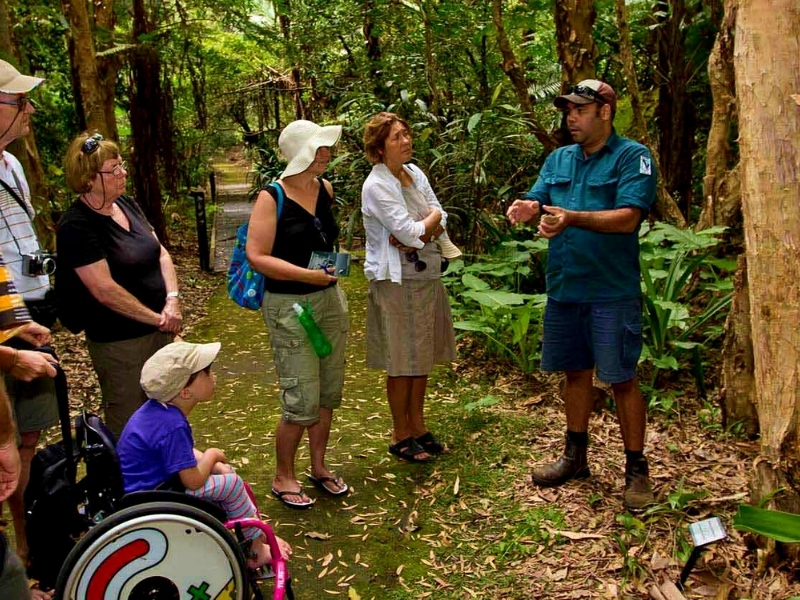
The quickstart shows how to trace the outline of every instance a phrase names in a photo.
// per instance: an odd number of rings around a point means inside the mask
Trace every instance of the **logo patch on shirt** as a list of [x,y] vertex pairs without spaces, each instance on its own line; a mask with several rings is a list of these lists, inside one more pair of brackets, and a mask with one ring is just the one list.
[[651,162],[651,158],[644,156],[640,156],[640,174],[651,175],[652,171]]

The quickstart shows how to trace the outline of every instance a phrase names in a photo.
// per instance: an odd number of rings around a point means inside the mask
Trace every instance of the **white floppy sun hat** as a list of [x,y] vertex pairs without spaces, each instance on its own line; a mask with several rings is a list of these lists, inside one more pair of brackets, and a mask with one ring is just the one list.
[[288,163],[280,178],[285,178],[303,172],[313,163],[318,149],[322,147],[332,147],[340,138],[342,127],[338,125],[326,126],[320,126],[310,121],[304,120],[297,120],[286,126],[280,136],[278,142],[281,152]]

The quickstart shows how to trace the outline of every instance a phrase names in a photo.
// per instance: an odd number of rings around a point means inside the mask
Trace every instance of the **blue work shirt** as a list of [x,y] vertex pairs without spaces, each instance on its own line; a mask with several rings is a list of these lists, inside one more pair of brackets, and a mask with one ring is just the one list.
[[[560,148],[549,155],[535,184],[526,195],[527,199],[539,201],[541,205],[551,205],[574,211],[600,211],[631,207],[641,209],[643,221],[655,199],[656,170],[649,150],[641,144],[619,136],[613,131],[601,149],[586,157],[578,143]],[[574,226],[569,226],[550,241],[546,277],[548,297],[560,302],[599,302],[635,298],[641,296],[640,279],[638,228],[630,233],[601,233]]]

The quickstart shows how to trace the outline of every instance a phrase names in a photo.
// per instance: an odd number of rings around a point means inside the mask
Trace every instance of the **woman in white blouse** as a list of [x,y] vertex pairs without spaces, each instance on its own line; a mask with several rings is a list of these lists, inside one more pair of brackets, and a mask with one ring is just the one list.
[[452,362],[455,358],[455,340],[447,293],[441,281],[441,251],[436,242],[437,237],[443,236],[447,218],[424,173],[417,167],[407,163],[412,157],[411,131],[408,123],[393,113],[382,112],[372,118],[365,128],[364,144],[367,157],[374,165],[362,188],[362,210],[367,239],[365,273],[369,281],[367,328],[368,351],[367,366],[387,371],[387,395],[393,421],[393,433],[389,451],[402,459],[424,463],[445,450],[428,429],[424,417],[424,403],[428,375],[436,364]]

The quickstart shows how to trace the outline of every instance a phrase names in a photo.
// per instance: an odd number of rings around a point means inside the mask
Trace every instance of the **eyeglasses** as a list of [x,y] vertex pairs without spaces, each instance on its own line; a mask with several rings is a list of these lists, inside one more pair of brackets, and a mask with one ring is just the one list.
[[35,109],[36,107],[34,101],[27,97],[23,96],[19,96],[15,101],[0,100],[0,104],[13,106],[17,106],[20,111],[24,111],[28,104]]
[[98,133],[96,133],[91,136],[85,140],[81,147],[82,153],[88,156],[92,154],[98,150],[100,143],[104,139],[102,135]]
[[118,164],[110,171],[97,171],[97,173],[107,174],[111,174],[117,177],[121,177],[123,171],[127,172],[127,166],[128,166],[126,161],[123,161]]
[[318,217],[314,217],[313,222],[317,230],[324,245],[328,244],[327,238],[322,228],[322,223]]
[[582,96],[587,96],[598,102],[602,104],[606,104],[607,102],[605,98],[597,91],[590,87],[585,85],[576,85],[571,88],[570,93]]
[[425,271],[427,267],[427,263],[419,258],[418,252],[415,250],[406,254],[407,261],[414,263],[414,268],[416,272],[421,272]]

